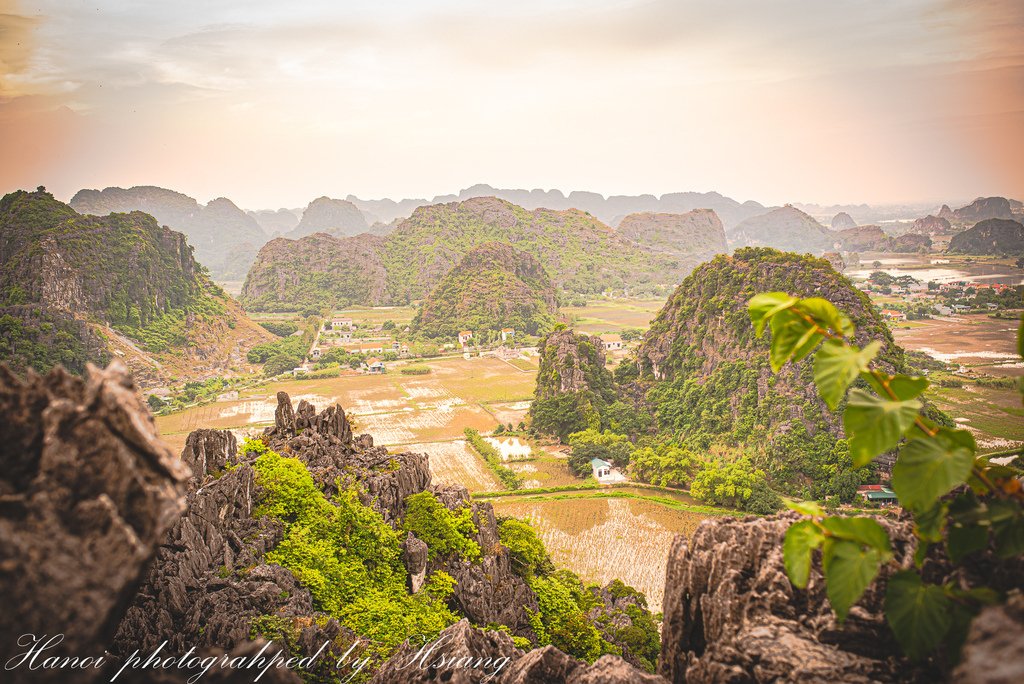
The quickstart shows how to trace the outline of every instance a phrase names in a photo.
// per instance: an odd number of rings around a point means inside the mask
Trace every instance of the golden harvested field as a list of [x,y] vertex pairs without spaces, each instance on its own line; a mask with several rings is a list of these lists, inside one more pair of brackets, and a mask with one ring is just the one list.
[[709,514],[674,509],[648,500],[627,498],[589,498],[585,496],[567,497],[529,497],[525,499],[510,497],[491,500],[497,514],[528,519],[536,528],[556,564],[572,569],[586,581],[604,584],[616,578],[644,592],[653,611],[660,610],[664,593],[665,572],[669,548],[676,534],[690,535],[703,520],[714,517]]
[[428,454],[433,484],[462,484],[471,492],[501,490],[501,484],[491,472],[483,461],[463,439],[448,442],[440,442],[403,445],[402,450],[412,452]]
[[340,311],[335,311],[334,315],[340,317],[350,317],[357,326],[379,325],[388,320],[392,321],[398,325],[406,325],[411,322],[415,314],[415,308],[408,306],[380,307],[361,307],[357,306]]
[[574,320],[572,327],[578,331],[590,334],[620,331],[627,328],[637,328],[646,329],[657,313],[665,304],[665,299],[640,299],[632,300],[612,299],[589,302],[586,307],[562,307],[561,312]]
[[464,428],[471,427],[485,433],[495,428],[499,421],[517,423],[523,419],[534,386],[536,373],[522,371],[498,359],[474,357],[470,359],[458,357],[417,362],[431,367],[431,374],[424,376],[404,376],[397,372],[380,375],[354,374],[322,379],[277,381],[241,392],[237,399],[212,403],[156,418],[158,429],[173,448],[180,449],[188,432],[200,428],[231,429],[272,424],[278,391],[287,391],[296,405],[303,398],[321,409],[333,403],[339,403],[352,418],[358,431],[373,435],[377,443],[388,445],[461,439]]

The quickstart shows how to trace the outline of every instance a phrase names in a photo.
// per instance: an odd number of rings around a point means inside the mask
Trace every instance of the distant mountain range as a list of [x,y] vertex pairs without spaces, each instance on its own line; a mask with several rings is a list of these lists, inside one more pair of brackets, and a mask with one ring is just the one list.
[[[198,261],[219,281],[249,279],[245,299],[248,304],[278,308],[290,297],[292,307],[332,292],[346,301],[395,302],[421,298],[468,249],[484,240],[506,240],[503,220],[511,220],[522,240],[533,243],[532,252],[549,269],[559,289],[584,293],[600,287],[672,286],[695,266],[719,253],[744,246],[765,246],[799,252],[928,250],[930,242],[915,238],[893,239],[907,232],[925,236],[959,232],[984,219],[1024,219],[1024,207],[1019,201],[998,197],[980,198],[956,210],[918,205],[893,206],[796,204],[770,208],[754,201],[739,202],[716,192],[605,196],[583,191],[503,189],[480,183],[454,194],[425,199],[316,198],[304,209],[243,211],[225,197],[203,205],[182,193],[151,186],[79,191],[70,203],[78,212],[97,215],[138,210],[152,214],[159,222],[186,235]],[[553,241],[577,242],[603,236],[586,249],[597,255],[607,239],[622,244],[596,260],[573,263],[573,250],[554,267],[545,259],[562,258],[539,239],[550,221]],[[273,238],[303,239],[318,234],[345,241],[366,233],[385,238],[360,244],[336,244],[320,238],[304,245],[287,246]],[[653,259],[671,280],[633,277]],[[370,271],[356,272],[329,256],[355,255],[356,264],[371,265]],[[280,259],[282,276],[272,284],[266,270]],[[577,217],[567,223],[584,227],[577,236],[566,233],[566,219],[573,211]],[[491,226],[465,235],[467,216],[470,223]],[[309,254],[312,243],[327,250],[327,254]],[[493,210],[474,213],[473,207],[487,205]],[[300,269],[303,263],[312,264],[307,274]]]
[[120,213],[142,211],[154,217],[158,222],[184,234],[194,249],[195,258],[208,269],[212,277],[219,280],[232,280],[244,278],[257,253],[268,237],[255,218],[240,209],[227,198],[216,199],[204,206],[191,197],[174,191],[152,186],[137,186],[127,189],[110,187],[101,191],[84,189],[75,194],[70,203],[71,208],[81,214],[105,216],[113,212]]
[[[322,232],[296,240],[278,239],[266,244],[249,274],[242,292],[242,303],[255,310],[285,310],[308,305],[383,304],[405,303],[424,298],[469,251],[488,242],[503,242],[538,259],[562,293],[595,294],[609,289],[655,291],[673,286],[694,264],[673,253],[671,243],[656,248],[641,240],[631,240],[584,211],[539,209],[530,211],[504,200],[491,197],[420,207],[383,237],[370,235],[340,238]],[[716,218],[690,224],[691,235],[681,228],[675,232],[679,240],[721,245],[721,227]]]

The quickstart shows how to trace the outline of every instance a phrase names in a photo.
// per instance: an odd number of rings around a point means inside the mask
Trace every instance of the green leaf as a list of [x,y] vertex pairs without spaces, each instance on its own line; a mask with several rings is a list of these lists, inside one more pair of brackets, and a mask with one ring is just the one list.
[[833,304],[825,299],[817,297],[802,299],[796,304],[796,308],[814,319],[821,327],[832,330],[837,333],[845,335],[844,328],[843,316]]
[[903,571],[895,574],[889,579],[885,605],[886,618],[898,642],[909,657],[916,660],[921,659],[936,649],[946,636],[952,626],[953,619],[951,613],[953,603],[939,586],[924,584],[914,571]]
[[787,508],[804,515],[815,517],[821,517],[825,515],[824,511],[818,503],[813,501],[799,501],[801,502],[786,501],[785,504]]
[[940,497],[966,481],[971,472],[976,448],[973,436],[965,430],[951,430],[947,428],[941,428],[935,436],[924,436],[910,440],[900,452],[892,472],[892,486],[902,505],[915,511],[925,511]]
[[955,524],[949,527],[946,543],[948,555],[953,563],[959,564],[963,558],[970,554],[984,549],[988,543],[988,528],[978,525],[959,525]]
[[766,324],[776,313],[790,307],[799,300],[784,292],[772,292],[755,295],[748,303],[748,312],[755,327],[757,337],[762,336]]
[[944,502],[938,502],[926,511],[920,513],[915,516],[915,533],[918,538],[924,541],[935,543],[942,541],[942,534],[946,526],[948,507]]
[[820,546],[825,538],[823,533],[815,522],[811,520],[802,520],[791,525],[786,532],[783,545],[783,556],[785,569],[792,584],[798,588],[806,588],[808,582],[811,563],[812,552]]
[[876,456],[895,447],[905,432],[913,425],[921,406],[921,402],[915,399],[900,401],[886,400],[862,390],[856,389],[851,391],[844,415],[844,426],[849,440],[850,454],[855,467],[861,467],[867,464]]
[[775,314],[770,321],[770,325],[772,336],[770,354],[770,361],[773,371],[778,372],[785,363],[791,359],[799,361],[812,351],[823,338],[822,334],[817,331],[816,325],[788,309],[784,309]]
[[843,398],[849,386],[861,372],[866,370],[872,359],[876,356],[882,345],[879,341],[874,341],[861,349],[838,340],[827,340],[816,354],[814,362],[814,380],[822,397],[831,410],[835,410]]
[[989,504],[992,523],[992,529],[996,553],[1000,558],[1009,558],[1017,555],[1024,554],[1024,515],[1019,504],[1013,501],[994,500]]
[[843,539],[827,538],[823,548],[823,568],[827,584],[827,593],[839,622],[844,622],[850,608],[859,599],[878,573],[883,555],[875,548],[864,549],[859,543]]
[[878,550],[886,560],[891,554],[891,548],[889,536],[883,527],[876,520],[866,517],[852,517],[834,516],[822,519],[822,525],[835,537],[852,541]]
[[877,372],[865,372],[861,376],[880,396],[889,397],[889,390],[900,400],[907,400],[919,397],[930,384],[925,378],[899,374],[895,376]]

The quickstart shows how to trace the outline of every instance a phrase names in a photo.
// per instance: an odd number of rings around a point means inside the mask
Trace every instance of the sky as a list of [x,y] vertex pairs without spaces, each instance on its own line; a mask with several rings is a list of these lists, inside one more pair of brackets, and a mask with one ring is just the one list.
[[315,197],[434,197],[482,182],[500,187],[629,194],[716,190],[742,201],[844,203],[943,202],[996,194],[1024,199],[1024,4],[1018,0],[662,0],[372,1],[110,0],[0,0],[0,192],[43,185],[65,201],[79,189],[158,184],[206,201],[224,195],[246,208],[302,207]]

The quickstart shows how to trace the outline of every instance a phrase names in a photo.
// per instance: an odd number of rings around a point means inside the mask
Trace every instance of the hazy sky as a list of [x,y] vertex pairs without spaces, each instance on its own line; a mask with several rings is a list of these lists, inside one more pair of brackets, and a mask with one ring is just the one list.
[[715,189],[736,198],[767,202],[881,202],[966,199],[994,193],[1024,198],[1024,1],[960,2],[932,0],[727,0],[669,1],[586,0],[301,2],[77,0],[0,0],[0,191],[43,184],[64,200],[80,188],[150,184],[175,188],[204,201],[223,195],[250,209],[303,205],[316,196],[430,197],[481,182],[503,187],[585,189],[613,195]]

